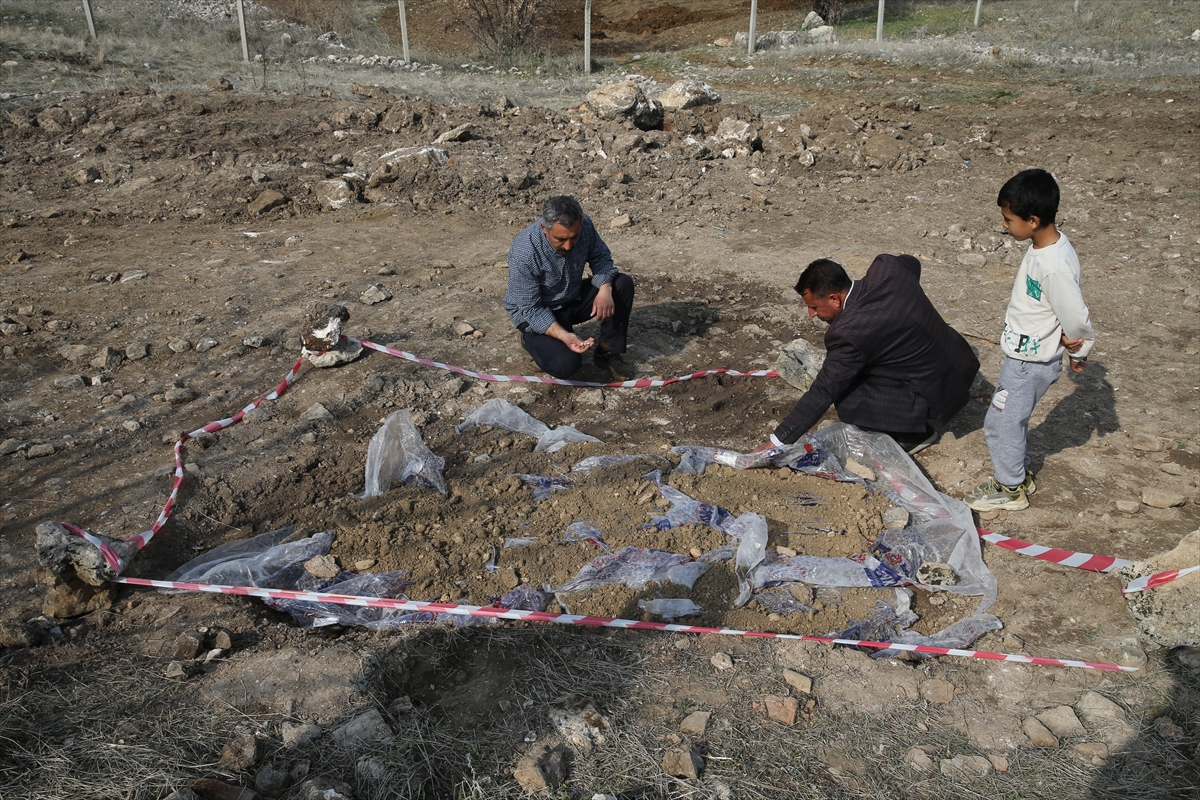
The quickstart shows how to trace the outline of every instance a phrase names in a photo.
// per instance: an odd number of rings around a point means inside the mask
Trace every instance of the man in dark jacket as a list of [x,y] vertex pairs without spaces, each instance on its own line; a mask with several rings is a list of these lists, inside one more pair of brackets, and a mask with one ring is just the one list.
[[944,321],[920,286],[920,261],[911,255],[878,255],[861,281],[852,281],[840,265],[828,259],[815,260],[805,269],[795,287],[809,309],[809,314],[830,324],[825,334],[826,360],[812,385],[762,448],[794,443],[820,419],[831,404],[835,406],[840,420],[863,429],[890,434],[907,452],[914,453],[936,441],[937,434],[931,422],[946,422],[965,406],[979,363],[965,339]]

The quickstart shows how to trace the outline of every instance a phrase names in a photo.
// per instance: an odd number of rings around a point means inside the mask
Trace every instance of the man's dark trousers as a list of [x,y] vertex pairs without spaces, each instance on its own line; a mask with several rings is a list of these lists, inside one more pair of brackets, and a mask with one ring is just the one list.
[[[630,276],[619,272],[612,284],[612,295],[615,307],[613,316],[601,321],[599,340],[593,347],[613,355],[620,355],[626,351],[628,327],[634,299],[634,283]],[[517,326],[521,332],[522,344],[541,370],[556,378],[567,379],[582,367],[582,355],[571,351],[567,345],[551,336],[529,332],[525,322]],[[579,297],[552,311],[559,325],[573,333],[573,326],[591,319],[593,305],[599,289],[589,282],[585,282]]]

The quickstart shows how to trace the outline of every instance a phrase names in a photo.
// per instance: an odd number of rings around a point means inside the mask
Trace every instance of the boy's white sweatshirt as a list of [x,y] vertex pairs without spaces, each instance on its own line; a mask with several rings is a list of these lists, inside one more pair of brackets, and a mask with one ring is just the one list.
[[1072,339],[1084,339],[1083,346],[1072,356],[1078,360],[1086,359],[1094,346],[1095,334],[1081,290],[1081,271],[1077,255],[1065,234],[1059,231],[1059,241],[1042,248],[1029,247],[1020,265],[1007,309],[1001,345],[1007,356],[1024,361],[1047,363],[1060,359],[1065,351],[1061,342],[1061,333]]

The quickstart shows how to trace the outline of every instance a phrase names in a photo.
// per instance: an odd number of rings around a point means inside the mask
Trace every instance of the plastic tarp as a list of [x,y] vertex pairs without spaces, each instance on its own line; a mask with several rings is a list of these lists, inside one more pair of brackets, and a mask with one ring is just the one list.
[[455,428],[458,433],[473,425],[488,425],[539,438],[534,452],[544,452],[553,453],[574,442],[600,442],[601,440],[581,432],[570,426],[562,426],[552,429],[523,410],[501,398],[495,398],[466,414],[462,423]]
[[445,461],[429,450],[415,426],[408,409],[400,409],[391,414],[372,438],[368,448],[365,471],[365,488],[361,498],[377,496],[387,492],[396,481],[409,486],[418,486],[434,489],[446,496],[447,490],[443,473]]

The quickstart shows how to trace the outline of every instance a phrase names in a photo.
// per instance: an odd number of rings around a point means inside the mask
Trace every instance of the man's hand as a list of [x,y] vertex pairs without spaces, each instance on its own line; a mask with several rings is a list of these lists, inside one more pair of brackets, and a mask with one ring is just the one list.
[[762,452],[776,447],[769,439],[756,447],[750,452],[755,453]]
[[607,283],[599,287],[592,309],[592,317],[598,319],[603,320],[612,317],[615,312],[615,304],[612,297],[612,287],[611,283]]
[[593,337],[586,340],[580,339],[576,334],[563,328],[558,322],[554,322],[547,330],[545,334],[561,341],[568,346],[569,349],[576,353],[582,354],[591,348],[594,343]]
[[1070,353],[1078,352],[1084,342],[1084,338],[1074,339],[1069,339],[1064,332],[1061,336],[1061,342],[1064,348]]
[[1087,365],[1087,360],[1077,360],[1069,356],[1068,355],[1069,366],[1072,372],[1077,373],[1082,373]]

